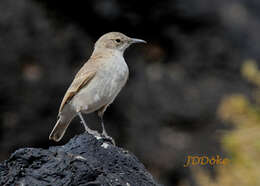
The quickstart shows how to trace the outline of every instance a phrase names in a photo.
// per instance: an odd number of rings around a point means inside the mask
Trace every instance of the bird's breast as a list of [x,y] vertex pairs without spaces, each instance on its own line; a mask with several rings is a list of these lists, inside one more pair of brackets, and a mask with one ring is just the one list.
[[106,94],[112,97],[117,95],[126,82],[127,81],[129,72],[128,67],[124,59],[125,58],[118,56],[120,57],[115,57],[110,60],[112,61],[107,61],[104,65],[104,66],[100,72],[102,74],[98,74],[103,77],[101,78],[103,82],[103,91],[107,93]]

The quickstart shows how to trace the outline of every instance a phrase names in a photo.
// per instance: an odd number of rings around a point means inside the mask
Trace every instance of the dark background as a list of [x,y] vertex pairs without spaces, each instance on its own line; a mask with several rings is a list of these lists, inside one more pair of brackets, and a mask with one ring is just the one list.
[[[186,180],[187,185],[198,185],[196,178],[189,168],[183,168],[186,155],[225,155],[220,141],[222,134],[218,131],[231,131],[232,127],[218,118],[217,110],[221,101],[225,96],[236,93],[241,93],[250,99],[254,86],[241,76],[241,66],[246,59],[259,60],[260,30],[260,5],[258,0],[247,1],[243,0],[230,1],[222,0],[170,0],[160,1],[152,0],[148,1],[86,0],[71,1],[33,0],[0,0],[0,7],[0,150],[0,160],[5,160],[15,149],[23,147],[35,147],[46,148],[52,145],[60,145],[65,143],[76,134],[82,133],[83,129],[78,118],[74,119],[62,141],[57,144],[48,140],[48,136],[54,126],[60,102],[74,75],[91,54],[94,43],[104,33],[112,31],[119,31],[129,36],[146,40],[149,44],[132,46],[125,53],[125,58],[128,64],[130,71],[129,81],[115,101],[107,110],[104,117],[107,131],[115,140],[117,145],[133,152],[160,183],[167,185],[179,185]],[[100,129],[100,125],[95,114],[87,116],[87,122],[93,128]],[[211,167],[205,168],[214,176],[216,171]]]

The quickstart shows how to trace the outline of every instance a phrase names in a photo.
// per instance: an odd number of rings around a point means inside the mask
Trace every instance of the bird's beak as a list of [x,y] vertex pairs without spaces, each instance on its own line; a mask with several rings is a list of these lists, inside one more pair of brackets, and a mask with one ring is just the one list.
[[131,38],[130,44],[131,42],[131,44],[136,43],[148,43],[146,41],[141,39]]

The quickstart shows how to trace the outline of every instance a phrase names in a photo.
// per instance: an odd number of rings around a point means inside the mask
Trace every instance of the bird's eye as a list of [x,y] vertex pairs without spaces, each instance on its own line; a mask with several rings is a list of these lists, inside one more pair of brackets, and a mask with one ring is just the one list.
[[118,43],[120,43],[122,41],[119,39],[114,40]]

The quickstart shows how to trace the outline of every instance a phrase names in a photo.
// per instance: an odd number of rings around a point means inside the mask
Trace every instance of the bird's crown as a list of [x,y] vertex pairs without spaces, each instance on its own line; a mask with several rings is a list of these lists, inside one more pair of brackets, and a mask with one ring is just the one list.
[[119,32],[109,32],[100,37],[95,44],[95,48],[108,49],[113,49],[118,50],[124,52],[124,50],[132,44],[134,43],[141,42],[145,42],[144,40],[131,38]]

